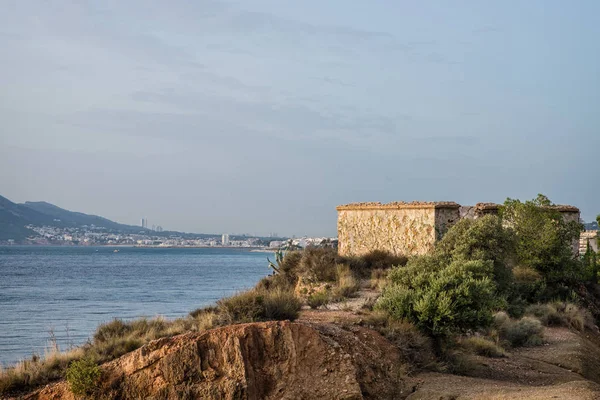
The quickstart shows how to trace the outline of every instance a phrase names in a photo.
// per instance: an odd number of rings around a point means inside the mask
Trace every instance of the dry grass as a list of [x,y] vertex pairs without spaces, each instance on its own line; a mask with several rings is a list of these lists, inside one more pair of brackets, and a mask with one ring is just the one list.
[[543,324],[536,318],[526,316],[518,320],[512,320],[503,312],[496,315],[494,324],[500,339],[505,343],[513,347],[530,346],[538,346],[543,344]]
[[71,362],[85,358],[99,364],[112,360],[139,348],[153,340],[192,331],[203,331],[227,324],[254,321],[293,319],[297,317],[301,304],[291,291],[275,289],[269,290],[252,290],[219,301],[218,307],[209,307],[193,311],[187,317],[170,320],[160,317],[148,319],[142,318],[130,321],[125,321],[117,319],[100,325],[95,332],[91,341],[80,347],[67,352],[60,352],[56,345],[47,351],[44,357],[35,356],[11,367],[0,370],[0,395],[23,392],[59,379],[64,378],[67,368]]
[[570,327],[582,332],[586,329],[595,329],[595,322],[591,313],[586,309],[571,303],[565,302],[554,302],[546,304],[537,304],[529,306],[525,311],[526,315],[533,316],[540,320],[541,323],[546,326],[561,326]]
[[9,368],[0,369],[0,394],[5,394],[13,392],[17,392],[41,385],[62,378],[70,362],[82,358],[85,352],[83,348],[79,348],[66,352],[60,352],[57,347],[46,351],[45,357],[34,356],[28,360],[24,360]]
[[517,266],[513,270],[513,276],[514,280],[518,283],[532,283],[536,282],[542,278],[541,274],[536,270],[530,267]]
[[297,318],[301,305],[301,301],[295,296],[293,292],[278,288],[271,290],[264,290],[256,289],[240,293],[228,298],[222,299],[217,302],[218,314],[223,317],[226,324],[230,324],[274,320],[293,320]]
[[385,269],[374,269],[371,271],[370,284],[371,289],[382,291],[388,282],[387,277],[389,270]]
[[393,320],[383,311],[372,311],[363,316],[361,324],[379,332],[397,347],[405,360],[407,361],[407,371],[410,372],[422,368],[428,368],[434,366],[436,362],[431,339],[424,335],[410,322]]
[[481,356],[495,358],[500,357],[504,357],[506,354],[503,348],[498,345],[492,341],[486,338],[478,336],[471,336],[473,337],[466,338],[459,341],[459,345],[466,350],[470,352]]
[[308,296],[307,301],[307,303],[311,309],[317,309],[325,305],[329,302],[330,298],[329,294],[325,291],[318,291]]
[[332,297],[335,301],[339,301],[345,298],[353,296],[360,288],[360,283],[358,279],[354,277],[353,273],[348,266],[344,265],[336,265],[336,285],[333,289]]

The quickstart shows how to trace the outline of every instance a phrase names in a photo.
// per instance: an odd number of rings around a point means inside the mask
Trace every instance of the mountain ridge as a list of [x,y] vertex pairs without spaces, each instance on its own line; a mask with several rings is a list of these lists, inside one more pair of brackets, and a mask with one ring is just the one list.
[[[42,226],[52,226],[62,228],[76,228],[93,225],[97,227],[101,227],[113,232],[129,234],[137,233],[156,234],[156,232],[140,226],[122,224],[100,216],[67,210],[45,201],[27,201],[23,203],[15,203],[0,194],[0,241],[12,240],[17,242],[22,241],[35,234],[33,230],[26,228],[27,225]],[[171,231],[163,231],[160,236],[165,236],[175,234],[184,236],[203,237],[213,237],[219,235],[211,234],[202,234]]]

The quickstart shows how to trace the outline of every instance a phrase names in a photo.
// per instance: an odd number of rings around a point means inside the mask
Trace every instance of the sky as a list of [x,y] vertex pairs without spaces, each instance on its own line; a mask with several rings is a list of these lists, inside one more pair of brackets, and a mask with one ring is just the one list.
[[600,1],[349,1],[345,0],[147,1],[42,1],[0,0],[0,194],[16,202],[44,200],[70,210],[100,215],[122,223],[139,224],[141,217],[166,229],[193,232],[336,236],[336,205],[361,201],[454,201],[467,206],[481,201],[502,202],[507,198],[531,199],[541,192],[556,203],[578,205],[585,220],[592,221],[600,211],[600,174],[598,166],[600,147]]

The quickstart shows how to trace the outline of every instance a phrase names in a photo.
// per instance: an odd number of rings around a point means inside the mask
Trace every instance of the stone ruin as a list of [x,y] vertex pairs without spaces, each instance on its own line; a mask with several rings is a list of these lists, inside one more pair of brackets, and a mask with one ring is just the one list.
[[[420,255],[430,252],[436,243],[452,225],[464,218],[476,219],[488,214],[497,214],[501,205],[493,203],[478,203],[474,206],[463,206],[454,202],[395,202],[384,204],[377,202],[355,203],[338,206],[338,250],[340,255],[347,256],[362,255],[374,250],[383,250],[398,255]],[[573,206],[556,204],[553,208],[560,212],[566,222],[580,221],[580,210]],[[579,255],[580,244],[578,240],[573,243],[573,249],[575,256]]]

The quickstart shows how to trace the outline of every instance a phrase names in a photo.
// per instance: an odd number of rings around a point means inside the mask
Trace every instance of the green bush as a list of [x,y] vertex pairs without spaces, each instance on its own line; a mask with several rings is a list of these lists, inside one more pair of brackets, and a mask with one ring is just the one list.
[[578,240],[582,225],[577,222],[565,222],[561,214],[548,198],[540,194],[536,199],[523,203],[519,200],[507,199],[501,209],[502,220],[515,232],[517,238],[516,249],[516,256],[518,264],[524,267],[530,267],[538,271],[548,283],[548,290],[546,297],[559,295],[563,297],[569,291],[568,287],[572,287],[584,278],[582,263],[574,259],[572,247],[573,242]]
[[506,320],[499,328],[500,337],[508,342],[512,347],[531,346],[537,346],[543,344],[543,328],[542,324],[538,319],[529,317],[524,317],[518,320]]
[[101,374],[100,367],[92,360],[88,358],[85,358],[80,360],[74,361],[70,364],[66,372],[66,379],[73,394],[78,395],[92,395],[96,390]]
[[493,277],[500,292],[505,293],[512,281],[512,265],[514,261],[514,255],[516,240],[514,233],[502,225],[502,220],[498,217],[491,214],[477,219],[462,219],[450,229],[436,246],[435,252],[448,261],[457,259],[491,261],[493,262]]
[[426,334],[439,338],[454,333],[488,326],[492,319],[492,309],[498,304],[495,296],[496,286],[490,278],[493,268],[493,262],[479,260],[471,261],[457,260],[445,266],[436,256],[422,256],[410,260],[406,267],[395,268],[390,274],[391,285],[387,286],[375,308],[387,311],[394,319],[405,319],[413,323]]
[[326,305],[329,301],[329,294],[325,291],[318,291],[308,296],[307,300],[307,304],[313,309],[317,309],[322,306]]

